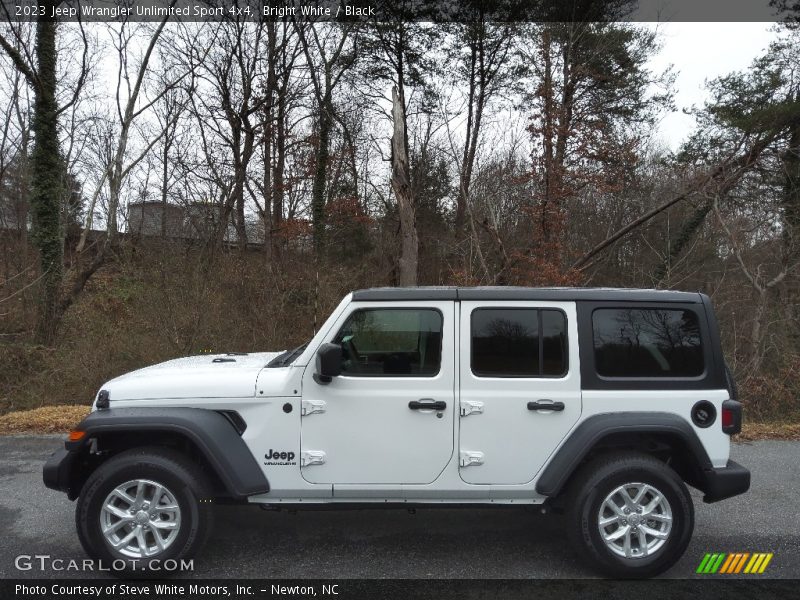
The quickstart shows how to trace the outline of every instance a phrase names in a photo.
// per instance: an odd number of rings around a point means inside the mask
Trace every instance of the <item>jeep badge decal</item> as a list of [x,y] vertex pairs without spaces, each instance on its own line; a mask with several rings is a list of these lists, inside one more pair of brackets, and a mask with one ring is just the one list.
[[282,451],[270,449],[265,456],[265,465],[296,465],[295,458],[296,454],[291,451]]

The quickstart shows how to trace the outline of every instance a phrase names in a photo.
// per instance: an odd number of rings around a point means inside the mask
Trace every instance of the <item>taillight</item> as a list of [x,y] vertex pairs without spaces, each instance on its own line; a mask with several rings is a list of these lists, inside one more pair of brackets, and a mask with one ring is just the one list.
[[734,421],[734,417],[732,409],[723,409],[722,414],[722,424],[723,428],[729,428],[733,425]]
[[742,424],[742,406],[740,402],[733,400],[727,400],[722,403],[721,420],[722,431],[728,435],[732,435],[740,432]]

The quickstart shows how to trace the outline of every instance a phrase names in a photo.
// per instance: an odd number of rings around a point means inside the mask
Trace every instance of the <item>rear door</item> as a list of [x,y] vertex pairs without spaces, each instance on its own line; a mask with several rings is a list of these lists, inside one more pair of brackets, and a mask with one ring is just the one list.
[[461,347],[459,371],[460,375],[459,457],[461,479],[470,484],[522,484],[531,481],[581,415],[581,392],[575,303],[565,302],[465,302],[461,303],[460,331]]

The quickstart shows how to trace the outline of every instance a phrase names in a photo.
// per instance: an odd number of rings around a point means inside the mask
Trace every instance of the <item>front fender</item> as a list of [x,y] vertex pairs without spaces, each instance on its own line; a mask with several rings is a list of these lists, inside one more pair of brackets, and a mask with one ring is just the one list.
[[185,438],[196,448],[221,481],[228,494],[236,498],[269,492],[269,484],[260,467],[246,444],[226,417],[212,410],[196,408],[157,408],[143,407],[99,410],[92,413],[79,423],[75,430],[84,431],[85,435],[78,441],[66,441],[64,451],[55,453],[46,464],[43,473],[44,482],[47,487],[69,492],[74,485],[76,458],[86,451],[92,439],[110,434],[133,433],[145,436],[149,433],[172,434]]

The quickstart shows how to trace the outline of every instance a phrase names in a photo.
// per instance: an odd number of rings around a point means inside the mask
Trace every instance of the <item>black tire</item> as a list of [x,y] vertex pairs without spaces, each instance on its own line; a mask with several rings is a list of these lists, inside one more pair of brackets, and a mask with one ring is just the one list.
[[[677,562],[686,550],[692,536],[694,525],[694,509],[691,497],[683,481],[669,466],[651,456],[641,453],[627,452],[606,455],[587,464],[578,472],[565,492],[568,505],[565,516],[568,536],[576,550],[590,566],[603,575],[616,578],[648,578],[663,573]],[[643,483],[651,486],[663,494],[669,504],[672,514],[672,528],[664,544],[647,557],[629,558],[615,554],[602,538],[599,526],[599,516],[601,505],[609,494],[620,486],[629,483]]]
[[[113,573],[126,576],[147,575],[149,560],[158,559],[161,570],[149,571],[150,575],[168,576],[172,573],[164,568],[172,565],[164,561],[192,558],[206,540],[212,528],[211,494],[208,480],[199,467],[178,451],[162,447],[143,447],[125,451],[107,460],[95,470],[84,485],[77,503],[75,515],[77,532],[81,544],[89,556],[102,561],[104,568],[111,568]],[[174,495],[180,509],[180,525],[174,541],[159,554],[134,560],[113,548],[101,531],[101,508],[108,495],[120,484],[137,479],[146,479],[163,485]]]

